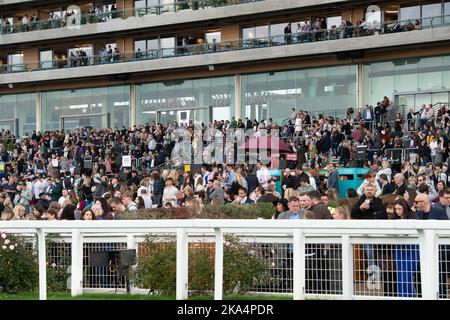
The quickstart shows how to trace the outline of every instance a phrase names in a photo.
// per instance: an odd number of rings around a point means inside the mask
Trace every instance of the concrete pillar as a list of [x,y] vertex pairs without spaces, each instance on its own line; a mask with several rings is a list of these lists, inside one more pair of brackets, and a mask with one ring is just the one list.
[[42,92],[38,91],[37,93],[36,91],[36,130],[37,132],[42,131]]
[[242,118],[241,109],[241,76],[240,74],[236,74],[234,78],[234,100],[235,104],[234,106],[235,112],[234,114],[237,120],[240,118]]
[[364,105],[364,79],[363,64],[359,63],[355,66],[357,66],[356,79],[357,83],[356,87],[357,95],[357,108],[362,108]]
[[132,128],[136,123],[136,86],[135,84],[131,84],[130,87],[130,124]]

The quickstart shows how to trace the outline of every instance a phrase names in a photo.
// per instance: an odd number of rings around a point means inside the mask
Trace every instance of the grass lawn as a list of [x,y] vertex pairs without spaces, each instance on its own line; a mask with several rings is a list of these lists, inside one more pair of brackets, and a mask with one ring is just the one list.
[[[62,292],[50,292],[47,297],[48,300],[175,300],[175,296],[151,295],[129,295],[121,293],[115,294],[86,294],[76,297],[72,297],[70,293]],[[266,295],[249,295],[243,296],[235,295],[233,296],[228,296],[224,297],[224,300],[292,300],[292,296],[276,295],[272,296]],[[26,292],[28,293],[8,294],[0,294],[0,300],[38,300],[39,296],[37,292]],[[208,296],[193,296],[189,297],[189,300],[213,300],[213,295]]]

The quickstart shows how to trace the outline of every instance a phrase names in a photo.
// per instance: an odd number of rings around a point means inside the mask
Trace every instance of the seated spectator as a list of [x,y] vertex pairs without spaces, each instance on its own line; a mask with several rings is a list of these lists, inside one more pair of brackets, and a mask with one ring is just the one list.
[[333,219],[336,220],[346,220],[348,219],[348,215],[347,210],[343,207],[336,207],[333,213]]
[[372,172],[373,173],[368,173],[365,178],[365,179],[362,184],[358,187],[357,192],[358,196],[361,196],[363,193],[364,195],[365,187],[370,184],[374,187],[375,187],[375,196],[378,197],[382,194],[382,191],[378,184],[377,182],[376,184],[376,174]]
[[332,219],[332,216],[330,212],[326,206],[321,200],[321,196],[319,192],[318,191],[314,191],[309,193],[308,193],[311,203],[311,210],[314,214],[315,215],[315,219]]
[[399,199],[395,202],[394,211],[396,216],[400,219],[417,219],[415,212],[411,211],[409,206],[405,199]]
[[288,206],[288,210],[279,214],[277,218],[278,219],[303,219],[304,210],[301,210],[300,207],[299,202],[297,197],[290,197],[287,206]]
[[254,201],[250,199],[247,195],[247,191],[246,189],[241,187],[238,192],[238,196],[235,201],[236,204],[250,204],[254,203]]
[[442,208],[436,207],[432,207],[429,199],[426,194],[418,194],[415,199],[415,207],[412,208],[416,210],[415,211],[418,219],[423,220],[450,220],[446,213]]
[[393,182],[389,182],[387,177],[386,174],[381,174],[380,176],[381,188],[382,190],[381,195],[383,195],[390,194],[394,192],[396,188],[394,183]]
[[365,193],[361,196],[356,204],[352,210],[351,215],[352,219],[386,219],[385,207],[383,205],[382,200],[375,196],[375,189],[373,185],[368,185],[365,189]]
[[128,211],[133,211],[138,209],[138,208],[137,204],[133,201],[133,195],[129,190],[122,195],[122,202]]

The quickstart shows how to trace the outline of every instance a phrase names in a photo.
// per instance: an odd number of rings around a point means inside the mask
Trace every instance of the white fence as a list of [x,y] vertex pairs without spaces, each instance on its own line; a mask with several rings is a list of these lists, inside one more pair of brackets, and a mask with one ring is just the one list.
[[[220,300],[223,294],[223,272],[224,234],[235,234],[261,254],[268,263],[268,272],[278,274],[279,284],[270,283],[266,287],[253,290],[262,293],[292,293],[294,299],[316,298],[327,299],[447,299],[450,283],[450,223],[446,221],[428,221],[410,220],[406,221],[366,220],[332,221],[318,220],[124,220],[120,221],[18,221],[0,222],[0,230],[18,234],[37,234],[39,255],[39,298],[45,300],[47,296],[46,273],[46,260],[48,256],[45,240],[49,234],[57,234],[70,245],[71,259],[71,292],[74,297],[93,286],[94,280],[83,284],[83,269],[89,252],[105,249],[105,243],[112,249],[137,249],[146,234],[166,235],[176,234],[176,299],[188,299],[188,243],[196,241],[214,243],[215,275],[214,298]],[[111,287],[111,281],[107,281],[106,287]]]

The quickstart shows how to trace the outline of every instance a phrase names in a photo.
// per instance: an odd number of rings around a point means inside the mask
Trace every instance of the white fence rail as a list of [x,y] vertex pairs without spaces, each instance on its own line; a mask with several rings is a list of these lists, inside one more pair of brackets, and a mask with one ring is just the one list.
[[214,244],[215,273],[214,298],[219,301],[223,296],[223,244],[224,234],[238,235],[242,241],[254,247],[257,252],[268,252],[264,257],[269,262],[269,272],[277,273],[281,284],[271,284],[265,288],[255,288],[255,292],[278,293],[292,293],[294,299],[318,298],[347,299],[447,299],[447,289],[450,285],[450,223],[445,221],[421,221],[417,220],[399,221],[371,221],[351,220],[347,221],[285,220],[127,220],[123,221],[14,221],[0,222],[0,230],[17,234],[37,234],[39,255],[39,299],[47,299],[46,264],[48,254],[45,241],[49,234],[56,234],[70,244],[71,260],[71,296],[81,295],[91,284],[83,284],[83,271],[89,251],[98,251],[102,244],[107,243],[116,248],[138,249],[146,234],[152,233],[162,237],[171,234],[176,236],[176,299],[187,299],[189,290],[188,277],[188,250],[190,242],[199,241]]

